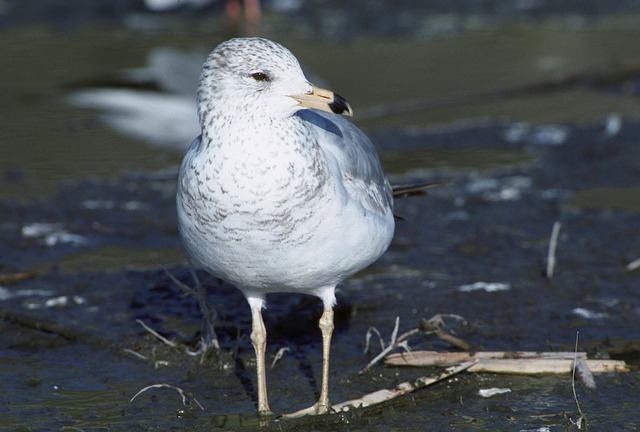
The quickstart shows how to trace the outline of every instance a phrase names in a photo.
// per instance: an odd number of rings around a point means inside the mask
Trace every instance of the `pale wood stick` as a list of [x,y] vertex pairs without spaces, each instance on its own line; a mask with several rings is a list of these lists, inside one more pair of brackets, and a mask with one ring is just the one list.
[[[506,374],[523,374],[528,375],[551,374],[568,374],[572,372],[574,363],[573,359],[480,359],[473,367],[469,368],[469,372],[501,373]],[[592,373],[613,372],[628,372],[629,370],[624,361],[610,360],[582,360]]]
[[550,280],[553,276],[556,263],[556,253],[557,243],[559,235],[561,224],[559,221],[555,221],[553,226],[548,249],[547,263],[546,272],[546,277]]
[[506,373],[511,374],[558,374],[571,372],[575,361],[581,361],[592,373],[611,372],[628,372],[629,369],[624,361],[608,360],[591,360],[586,358],[586,352],[486,352],[466,353],[462,352],[448,353],[429,351],[417,351],[410,354],[393,354],[387,357],[385,364],[393,366],[404,366],[423,367],[442,366],[471,361],[477,362],[467,370],[471,372]]
[[[392,400],[450,377],[471,367],[475,362],[467,362],[448,368],[444,371],[434,376],[424,376],[410,382],[404,382],[391,389],[382,389],[362,396],[358,398],[332,405],[329,412],[343,412],[368,407]],[[281,415],[281,418],[288,419],[299,418],[310,414],[309,409],[304,409],[293,413]]]
[[333,405],[331,409],[338,412],[343,411],[347,411],[354,408],[363,408],[391,400],[417,390],[433,384],[437,382],[450,377],[471,367],[475,362],[472,361],[463,363],[459,365],[448,368],[440,374],[433,376],[423,376],[411,382],[402,382],[392,389],[383,389],[364,395],[359,398],[350,400]]
[[413,366],[417,367],[434,366],[447,366],[478,359],[520,359],[524,358],[571,359],[577,358],[586,359],[587,357],[586,352],[548,352],[526,351],[498,351],[494,352],[486,351],[472,353],[466,352],[448,352],[426,351],[414,351],[409,355],[402,353],[389,354],[385,360],[385,364],[395,366]]

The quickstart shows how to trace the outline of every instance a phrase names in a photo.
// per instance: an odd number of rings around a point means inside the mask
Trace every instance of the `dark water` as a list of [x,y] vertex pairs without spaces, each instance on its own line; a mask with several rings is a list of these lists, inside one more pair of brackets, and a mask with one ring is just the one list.
[[[640,270],[628,271],[625,266],[640,256],[638,204],[640,105],[638,97],[640,16],[637,11],[591,2],[591,8],[562,10],[543,3],[535,12],[495,8],[489,11],[408,5],[397,9],[382,1],[362,15],[330,3],[312,4],[288,13],[266,9],[259,34],[284,42],[311,70],[354,104],[356,120],[375,142],[392,183],[444,182],[425,197],[398,199],[395,211],[403,217],[390,250],[371,268],[345,282],[339,293],[331,368],[331,396],[334,403],[436,371],[376,367],[364,376],[357,373],[372,357],[363,353],[367,330],[373,325],[388,339],[398,316],[402,332],[416,326],[420,318],[444,312],[464,316],[466,323],[448,322],[475,350],[572,350],[579,331],[580,347],[594,357],[607,357],[618,348],[629,362],[637,362]],[[2,30],[0,137],[0,366],[2,430],[251,430],[261,427],[277,430],[578,430],[570,423],[578,417],[569,375],[535,377],[464,374],[384,405],[346,415],[259,424],[254,414],[256,394],[248,306],[238,291],[204,274],[223,352],[202,360],[183,351],[196,345],[200,323],[196,301],[183,294],[166,272],[188,285],[194,282],[181,254],[174,213],[175,176],[186,142],[158,144],[112,128],[103,111],[77,108],[68,102],[69,95],[88,89],[158,90],[157,82],[132,83],[121,71],[146,66],[153,48],[167,47],[184,52],[207,51],[230,33],[216,5],[198,15],[187,8],[176,14],[151,15],[122,1],[107,20],[91,8],[64,9],[72,18],[58,19],[47,8],[20,15]],[[319,302],[308,297],[273,295],[265,315],[269,335],[268,363],[281,347],[290,349],[268,374],[271,406],[279,414],[305,407],[317,398],[320,367]],[[640,379],[634,372],[596,375],[597,390],[577,386],[579,401],[592,430],[636,430],[640,425],[637,409]],[[561,221],[555,276],[550,280],[542,276],[553,222]],[[184,407],[179,393],[167,388],[154,388],[129,401],[140,389],[163,382],[190,391],[204,408]],[[413,349],[455,350],[432,336],[409,340]],[[463,292],[459,287],[481,281],[507,284],[507,290]],[[139,319],[180,345],[170,349],[141,329]],[[495,386],[511,392],[485,399],[477,391]]]

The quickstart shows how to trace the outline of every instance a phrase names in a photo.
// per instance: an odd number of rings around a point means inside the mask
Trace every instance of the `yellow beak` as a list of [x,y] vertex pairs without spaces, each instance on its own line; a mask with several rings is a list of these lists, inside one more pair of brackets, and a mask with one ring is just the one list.
[[304,107],[317,109],[337,114],[348,116],[352,116],[353,112],[352,109],[345,99],[339,95],[331,91],[312,85],[310,93],[289,96],[297,101]]

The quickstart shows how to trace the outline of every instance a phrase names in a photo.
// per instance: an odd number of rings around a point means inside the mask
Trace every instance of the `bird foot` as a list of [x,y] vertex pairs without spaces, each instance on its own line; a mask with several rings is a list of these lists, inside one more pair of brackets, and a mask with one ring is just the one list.
[[281,418],[287,419],[291,419],[303,417],[309,415],[321,415],[329,413],[331,410],[331,406],[328,404],[323,404],[317,403],[312,406],[292,413],[282,415]]
[[259,410],[258,412],[258,416],[261,418],[265,418],[273,416],[275,414],[269,409],[265,409],[267,410]]

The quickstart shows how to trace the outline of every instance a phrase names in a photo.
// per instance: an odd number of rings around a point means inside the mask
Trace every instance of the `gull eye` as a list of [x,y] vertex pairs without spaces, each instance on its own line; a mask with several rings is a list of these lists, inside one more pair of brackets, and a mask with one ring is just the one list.
[[250,75],[255,80],[259,82],[261,82],[268,81],[269,79],[267,75],[265,73],[261,72],[256,72]]

